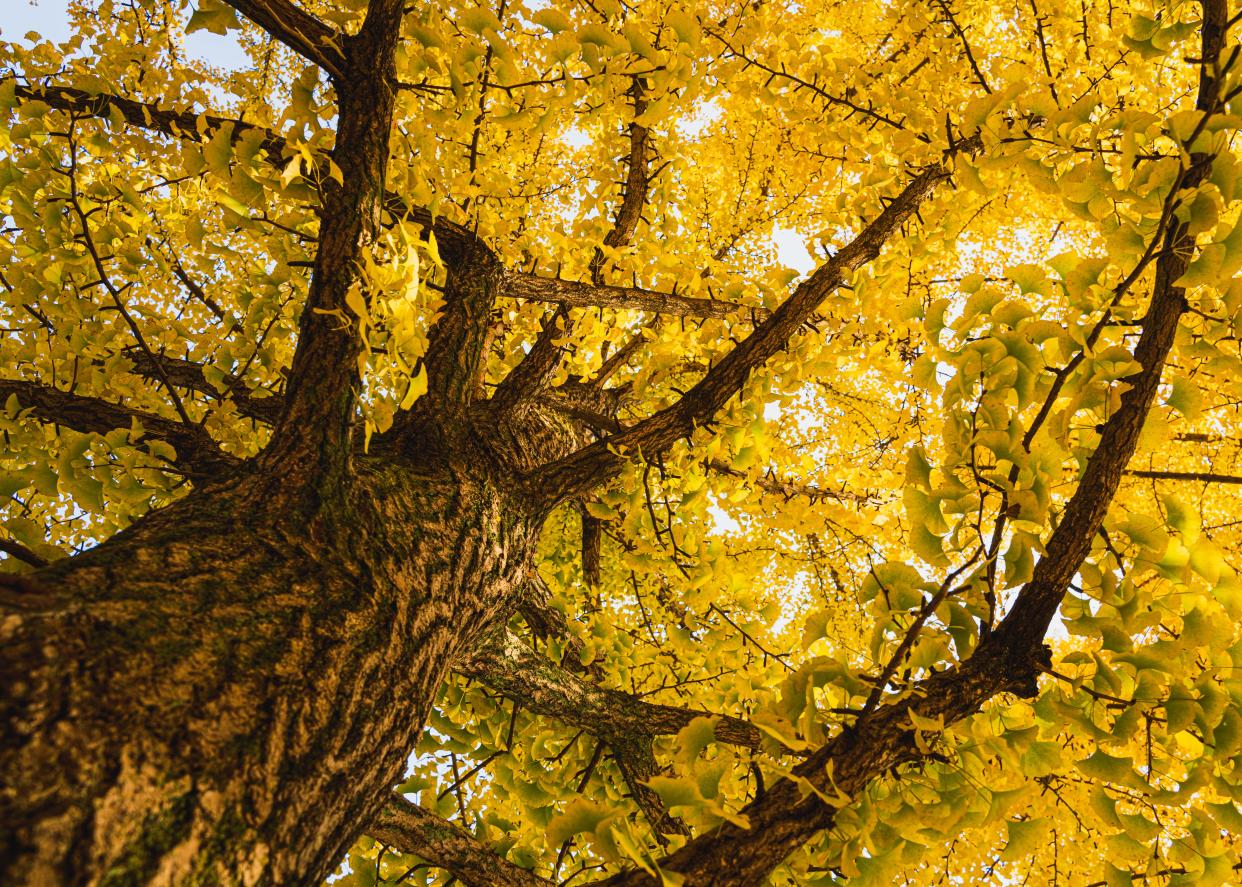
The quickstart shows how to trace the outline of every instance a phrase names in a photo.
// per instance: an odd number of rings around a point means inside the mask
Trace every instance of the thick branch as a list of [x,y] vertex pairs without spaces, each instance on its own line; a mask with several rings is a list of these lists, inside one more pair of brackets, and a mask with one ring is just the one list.
[[[55,85],[18,85],[14,86],[16,98],[23,101],[41,101],[56,109],[75,114],[111,119],[114,111],[129,125],[175,138],[197,142],[209,142],[222,128],[231,127],[231,137],[234,142],[253,132],[261,135],[260,145],[275,162],[288,154],[288,140],[268,128],[205,113],[171,111],[154,104],[105,93],[94,94],[74,87]],[[473,232],[461,225],[432,215],[426,208],[410,205],[404,197],[393,192],[385,192],[384,208],[392,217],[411,221],[434,231],[443,257],[451,265],[460,258],[468,246],[479,241]],[[318,159],[321,170],[313,179],[322,182],[330,179],[325,156]]]
[[584,506],[580,511],[581,531],[581,564],[584,581],[591,590],[598,590],[602,580],[602,568],[601,559],[602,553],[603,521],[589,514]]
[[482,647],[468,659],[455,665],[457,671],[520,703],[527,710],[564,721],[609,741],[674,734],[698,717],[714,717],[717,740],[722,742],[754,749],[760,746],[761,734],[751,723],[735,717],[645,702],[626,692],[599,687],[542,657],[507,629],[491,643]]
[[[337,77],[339,123],[332,155],[341,172],[341,182],[324,181],[320,231],[307,302],[300,317],[298,342],[287,378],[284,412],[263,455],[263,466],[285,478],[295,478],[300,485],[329,489],[338,482],[348,466],[350,433],[359,383],[359,357],[362,350],[358,315],[348,302],[352,293],[366,297],[366,281],[361,278],[362,253],[370,248],[379,230],[394,106],[395,56],[401,12],[401,0],[373,0],[359,34],[348,39],[348,78]],[[279,11],[287,17],[294,14],[273,0],[247,0],[239,5]]]
[[[942,673],[915,686],[906,700],[882,707],[865,716],[794,769],[795,778],[783,778],[740,812],[750,820],[749,830],[727,823],[693,840],[660,863],[661,869],[686,875],[686,883],[741,887],[764,883],[771,870],[820,830],[830,827],[837,811],[812,792],[819,792],[843,803],[863,790],[874,778],[898,765],[921,756],[908,716],[912,707],[931,720],[943,717],[947,725],[972,714],[990,697],[1005,690],[1029,693],[1028,664],[1015,667],[995,644],[982,647],[971,660],[955,671]],[[641,870],[622,873],[603,883],[610,885],[648,885],[655,882]]]
[[348,62],[341,46],[342,36],[319,19],[285,0],[224,0],[285,45],[326,71],[334,80],[341,81],[346,77]]
[[658,841],[663,845],[667,843],[664,836],[675,834],[688,836],[691,832],[681,820],[672,816],[658,794],[647,783],[660,772],[653,752],[651,739],[647,737],[611,741],[613,757],[628,791],[650,825]]
[[635,75],[629,95],[633,98],[633,117],[628,128],[630,147],[626,160],[627,173],[623,188],[622,200],[615,216],[613,226],[606,235],[602,246],[596,247],[589,266],[592,282],[597,285],[603,284],[603,274],[607,257],[605,249],[615,249],[629,244],[640,222],[650,182],[648,159],[649,130],[638,121],[646,111],[648,106],[643,78]]
[[393,796],[365,831],[377,840],[404,853],[417,855],[433,865],[448,871],[468,887],[551,887],[552,883],[506,860],[465,830],[398,796]]
[[431,330],[425,361],[428,371],[428,396],[415,405],[414,412],[436,410],[443,415],[458,416],[481,395],[484,357],[491,334],[491,314],[503,270],[492,252],[480,245],[470,249],[460,262],[449,266],[443,313]]
[[[234,142],[251,133],[259,133],[260,145],[274,162],[284,158],[289,150],[286,138],[267,128],[208,114],[164,109],[158,105],[109,94],[94,94],[69,86],[16,85],[15,93],[18,100],[43,102],[60,111],[109,119],[114,110],[127,124],[174,138],[206,143],[225,127],[230,127]],[[498,296],[559,304],[571,307],[596,307],[647,311],[675,316],[714,318],[747,317],[755,324],[768,318],[771,312],[764,308],[711,299],[688,297],[636,288],[551,279],[521,272],[507,272],[497,291]],[[404,197],[393,192],[385,192],[383,207],[393,218],[411,221],[435,233],[441,255],[450,267],[461,266],[479,249],[489,254],[471,229],[433,214],[423,207],[411,205]],[[330,180],[325,163],[323,171],[313,179],[321,182]]]
[[27,85],[16,84],[15,96],[21,101],[42,101],[53,108],[73,114],[110,119],[115,112],[128,124],[140,128],[159,132],[170,137],[198,142],[208,141],[223,128],[231,126],[232,140],[237,141],[250,132],[262,134],[260,145],[274,158],[282,157],[286,144],[285,139],[264,127],[204,113],[170,111],[153,104],[105,93],[93,94],[74,87],[54,85]]
[[130,428],[136,420],[144,431],[140,439],[156,439],[170,444],[176,451],[175,465],[179,470],[193,477],[208,478],[238,466],[240,460],[223,452],[201,426],[185,424],[95,398],[66,392],[40,383],[18,380],[0,380],[0,401],[14,395],[23,409],[30,409],[33,416],[43,422],[54,423],[79,432],[104,434],[120,428]]
[[[134,364],[134,372],[142,377],[159,379],[165,378],[173,385],[206,394],[214,398],[222,397],[221,391],[206,380],[202,365],[191,361],[143,352],[136,349],[128,349],[125,354]],[[278,419],[283,405],[283,399],[277,395],[259,398],[253,395],[248,385],[238,376],[227,374],[221,379],[220,386],[228,399],[232,401],[242,416],[271,425]]]
[[536,341],[529,351],[497,387],[491,399],[494,405],[500,410],[511,410],[522,400],[534,397],[546,389],[559,364],[563,349],[555,340],[565,335],[564,325],[568,323],[568,309],[560,305],[546,316]]
[[[1195,252],[1195,238],[1186,222],[1173,220],[1166,232],[1156,267],[1152,298],[1142,324],[1142,331],[1134,355],[1142,371],[1124,380],[1132,385],[1122,396],[1120,406],[1105,424],[1096,449],[1029,583],[1023,588],[998,631],[1016,649],[1028,649],[1041,642],[1072,577],[1088,553],[1137,444],[1145,420],[1155,398],[1166,358],[1173,346],[1180,318],[1187,307],[1184,288],[1177,285]],[[1201,69],[1197,109],[1204,112],[1200,128],[1219,110],[1221,72],[1216,70],[1225,36],[1227,14],[1224,0],[1204,0],[1203,9]],[[1180,190],[1195,189],[1211,172],[1212,156],[1192,153],[1190,166],[1179,180]]]
[[16,540],[0,538],[0,551],[12,558],[35,568],[46,567],[49,561]]
[[575,653],[582,647],[569,632],[565,615],[550,605],[552,593],[537,571],[532,571],[527,581],[521,586],[518,603],[518,611],[535,637],[541,639],[553,637],[566,641],[568,649]]
[[731,351],[676,403],[619,434],[606,438],[532,474],[531,490],[551,505],[590,489],[618,472],[628,455],[649,455],[660,453],[710,419],[742,388],[751,372],[784,349],[795,332],[812,316],[825,299],[855,271],[876,258],[885,243],[951,173],[945,164],[932,165],[921,172],[850,242],[806,280],[763,324]]
[[[627,176],[623,186],[622,200],[615,217],[613,226],[606,235],[602,245],[596,247],[589,265],[591,280],[597,286],[603,283],[606,250],[628,245],[637,229],[645,202],[649,182],[648,167],[648,130],[637,121],[647,109],[643,79],[635,75],[630,93],[634,100],[633,117],[629,125],[630,149],[627,159]],[[492,400],[501,410],[511,410],[521,401],[535,398],[546,388],[561,361],[563,350],[554,343],[562,327],[573,330],[566,304],[562,302],[556,311],[547,317],[537,340],[531,349],[499,385]]]

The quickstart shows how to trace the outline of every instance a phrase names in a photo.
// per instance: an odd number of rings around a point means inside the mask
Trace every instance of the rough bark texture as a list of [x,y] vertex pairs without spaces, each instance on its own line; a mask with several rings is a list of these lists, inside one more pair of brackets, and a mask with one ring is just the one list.
[[507,612],[529,563],[536,524],[477,470],[458,463],[429,476],[389,458],[360,461],[350,493],[315,510],[290,510],[245,477],[192,496],[150,517],[95,551],[40,571],[19,587],[4,587],[0,669],[9,685],[3,701],[0,765],[7,780],[0,801],[2,880],[10,884],[317,883],[344,853],[361,823],[371,820],[400,774],[438,684],[456,653]]
[[[383,115],[386,86],[342,88],[340,145],[353,142],[360,152],[341,162],[346,185],[327,193],[310,299],[272,442],[253,462],[215,465],[193,494],[85,554],[0,583],[0,673],[11,690],[3,701],[0,768],[11,777],[0,794],[0,875],[13,884],[311,884],[323,878],[360,830],[384,808],[443,674],[458,656],[520,605],[540,523],[558,496],[531,495],[526,477],[551,464],[564,479],[571,453],[592,453],[595,422],[614,422],[617,392],[578,382],[541,391],[557,362],[551,336],[499,402],[480,401],[482,357],[503,270],[484,246],[465,238],[446,243],[448,305],[431,338],[428,396],[373,444],[369,458],[350,452],[356,379],[357,334],[338,323],[346,291],[357,283],[357,255],[375,231],[383,188]],[[639,734],[599,724],[643,811],[662,832],[681,830],[641,782],[655,772],[649,736],[683,726],[693,714],[578,687],[597,702],[649,721]],[[652,452],[675,441],[682,422],[708,415],[741,387],[748,372],[782,346],[816,301],[800,289],[795,304],[706,380],[707,402],[695,395],[673,424],[661,413]],[[48,420],[96,432],[129,425],[133,412],[101,401],[13,383]],[[832,278],[866,261],[944,175],[938,168],[854,250],[833,267]],[[177,422],[150,422],[150,435],[212,455],[214,444]],[[180,386],[199,387],[193,367],[135,365],[136,372],[175,372]],[[754,745],[753,727],[724,718],[721,739]],[[587,489],[621,467],[617,458],[574,481]],[[544,692],[540,703],[550,712],[562,703]]]
[[638,288],[586,283],[568,280],[543,278],[528,274],[515,273],[506,276],[504,294],[511,297],[542,301],[549,301],[577,307],[594,306],[647,311],[677,316],[749,319],[756,323],[767,319],[772,312],[760,306],[744,305],[727,301],[665,293]]

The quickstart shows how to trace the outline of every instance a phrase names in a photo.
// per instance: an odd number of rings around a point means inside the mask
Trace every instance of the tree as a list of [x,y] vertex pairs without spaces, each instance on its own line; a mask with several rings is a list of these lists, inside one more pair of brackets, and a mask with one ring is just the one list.
[[[4,418],[0,872],[13,884],[317,884],[347,860],[340,883],[580,884],[932,883],[940,880],[1224,884],[1242,871],[1242,689],[1236,505],[1242,270],[1235,144],[1240,47],[1223,1],[1005,6],[972,2],[796,4],[453,3],[407,7],[395,0],[74,0],[76,36],[63,46],[3,44],[1,168]],[[187,53],[184,35],[197,29],[237,38],[253,64],[225,71]],[[776,240],[796,236],[820,255],[803,275],[777,262]]]

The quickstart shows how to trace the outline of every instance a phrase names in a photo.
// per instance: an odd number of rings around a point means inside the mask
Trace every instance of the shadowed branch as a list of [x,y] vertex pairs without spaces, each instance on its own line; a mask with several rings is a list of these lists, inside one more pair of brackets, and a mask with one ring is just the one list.
[[35,382],[16,380],[0,380],[0,400],[15,397],[23,409],[29,409],[32,416],[40,421],[60,425],[78,432],[105,434],[114,430],[132,428],[136,422],[143,430],[138,442],[147,439],[161,440],[171,445],[177,451],[173,466],[193,478],[212,478],[239,465],[240,460],[223,452],[201,426],[187,424],[92,397],[75,394]]
[[365,830],[372,837],[403,852],[418,855],[433,865],[451,872],[457,880],[470,887],[550,887],[554,884],[504,859],[491,848],[460,827],[399,796],[394,796]]
[[[287,377],[285,408],[260,462],[267,471],[309,488],[329,489],[340,482],[348,466],[350,435],[360,381],[359,358],[362,348],[357,310],[349,302],[356,293],[365,305],[368,295],[360,272],[363,253],[371,248],[380,227],[395,100],[395,54],[403,5],[397,0],[373,0],[358,34],[347,40],[348,78],[337,76],[338,126],[332,157],[341,172],[340,182],[324,181],[320,231],[307,299],[299,322],[298,341]],[[241,7],[257,7],[290,15],[289,8],[270,0],[238,0]],[[298,32],[309,43],[317,38]]]

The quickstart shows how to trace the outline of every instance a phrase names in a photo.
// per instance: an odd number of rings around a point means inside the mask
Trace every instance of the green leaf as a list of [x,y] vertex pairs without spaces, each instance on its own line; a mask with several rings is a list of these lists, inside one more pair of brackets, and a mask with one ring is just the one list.
[[689,777],[677,777],[655,776],[647,783],[659,796],[667,807],[684,807],[697,808],[702,806],[704,800],[701,795],[697,781]]
[[1091,787],[1089,798],[1091,808],[1102,822],[1120,830],[1123,826],[1116,809],[1117,805],[1115,800],[1109,795],[1102,785],[1096,784]]
[[1139,842],[1145,844],[1156,838],[1161,832],[1162,828],[1141,815],[1118,814],[1124,830],[1130,837]]
[[1054,742],[1034,741],[1022,755],[1021,763],[1023,775],[1035,778],[1046,776],[1058,771],[1062,766],[1062,750],[1060,745]]
[[932,467],[921,447],[912,447],[907,454],[906,479],[906,484],[916,484],[924,489],[930,489]]
[[1184,376],[1177,376],[1172,381],[1172,389],[1167,402],[1188,420],[1194,420],[1202,414],[1203,403],[1199,387]]
[[1029,264],[1023,264],[1009,267],[1006,272],[1007,277],[1017,283],[1023,293],[1042,292],[1047,276],[1044,270],[1041,266]]
[[1125,534],[1135,543],[1154,552],[1157,558],[1162,555],[1168,545],[1169,539],[1168,533],[1164,529],[1163,522],[1149,515],[1134,514],[1129,516],[1119,528]]
[[539,10],[532,15],[531,20],[536,24],[544,28],[554,35],[566,30],[571,27],[570,19],[561,11],[550,7]]
[[1181,535],[1183,543],[1187,546],[1193,545],[1199,536],[1200,526],[1198,515],[1196,511],[1188,507],[1175,495],[1169,494],[1162,498],[1162,502],[1166,510],[1167,516],[1167,524],[1177,530]]
[[943,566],[947,564],[948,560],[944,552],[942,539],[930,531],[924,524],[916,524],[911,529],[909,536],[910,547],[913,552],[928,563],[937,566]]

